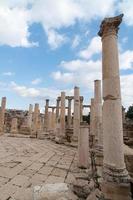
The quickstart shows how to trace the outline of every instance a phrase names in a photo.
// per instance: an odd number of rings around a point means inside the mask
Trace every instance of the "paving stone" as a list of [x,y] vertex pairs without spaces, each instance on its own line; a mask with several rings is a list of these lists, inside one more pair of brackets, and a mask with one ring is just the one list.
[[11,180],[11,184],[14,185],[21,187],[25,187],[25,188],[29,186],[30,185],[29,178],[27,176],[21,175],[19,175],[17,176]]

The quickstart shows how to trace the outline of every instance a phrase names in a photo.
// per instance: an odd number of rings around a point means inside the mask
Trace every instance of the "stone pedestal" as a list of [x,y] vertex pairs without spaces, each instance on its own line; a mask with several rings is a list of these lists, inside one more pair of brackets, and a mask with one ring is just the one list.
[[81,122],[80,125],[80,131],[78,139],[78,167],[83,168],[88,168],[89,166],[89,128],[87,123],[85,122]]
[[80,100],[79,87],[75,87],[74,90],[74,110],[73,125],[73,134],[72,139],[74,142],[78,141],[78,137],[80,133]]
[[6,102],[6,97],[3,97],[1,102],[0,113],[0,134],[3,134],[4,132],[4,118],[5,114]]
[[[122,199],[122,195],[119,198],[119,194],[123,193],[124,189],[129,192],[129,178],[128,173],[126,169],[124,160],[123,139],[122,113],[121,98],[120,86],[119,65],[118,58],[117,35],[119,27],[122,20],[123,15],[112,18],[105,18],[101,24],[99,34],[102,38],[102,60],[103,90],[103,101],[104,99],[103,108],[103,143],[104,149],[103,172],[103,176],[105,184],[103,191],[106,196],[106,198],[110,199]],[[111,197],[110,195],[110,190],[108,189],[111,185],[115,185],[115,187],[112,187]],[[127,192],[125,199],[131,199]],[[118,188],[118,191],[115,189]]]

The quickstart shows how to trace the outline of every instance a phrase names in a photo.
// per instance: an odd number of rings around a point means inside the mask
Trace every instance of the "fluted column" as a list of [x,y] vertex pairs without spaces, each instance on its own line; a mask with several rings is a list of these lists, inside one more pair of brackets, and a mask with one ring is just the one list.
[[48,125],[49,127],[48,123],[49,125],[48,119],[49,121],[49,111],[48,113],[49,105],[49,99],[46,99],[45,111],[44,122],[44,130],[47,131],[48,131]]
[[61,92],[61,106],[60,119],[60,135],[63,139],[65,136],[65,92]]
[[6,103],[6,97],[2,97],[1,105],[0,112],[0,134],[3,134],[4,132],[4,119],[5,115]]
[[94,95],[95,111],[95,126],[96,124],[95,131],[95,142],[98,149],[101,150],[103,149],[103,138],[102,123],[102,102],[101,87],[101,81],[99,80],[95,80],[94,83],[94,89],[95,87]]
[[67,119],[68,123],[68,128],[71,128],[72,121],[71,112],[71,106],[72,98],[68,98],[68,121]]
[[80,100],[79,87],[75,87],[74,90],[74,111],[73,126],[73,138],[72,136],[73,141],[77,141],[78,139],[78,138],[80,131]]
[[[123,190],[123,185],[120,184],[128,183],[129,179],[128,178],[128,173],[126,169],[124,160],[123,139],[122,113],[121,102],[120,80],[119,69],[118,52],[117,39],[117,35],[119,28],[119,26],[122,20],[123,15],[111,18],[105,18],[102,22],[100,27],[99,36],[102,37],[102,67],[103,89],[103,101],[104,99],[103,108],[103,141],[104,149],[103,172],[103,177],[105,182],[106,182],[103,189],[105,194],[106,198],[115,200],[120,199],[130,199],[127,194],[122,194]],[[113,191],[109,193],[109,188],[111,188],[114,187]],[[116,185],[112,187],[111,183]],[[115,189],[117,186],[117,190]]]

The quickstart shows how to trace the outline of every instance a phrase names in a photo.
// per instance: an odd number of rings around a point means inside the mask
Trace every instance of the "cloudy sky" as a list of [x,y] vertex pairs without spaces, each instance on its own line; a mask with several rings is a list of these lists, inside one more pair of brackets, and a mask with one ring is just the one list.
[[113,16],[124,12],[124,17],[123,22],[120,27],[118,40],[119,46],[119,53],[121,80],[122,92],[122,104],[127,107],[133,103],[133,0],[46,0],[0,0],[0,97],[5,96],[7,97],[7,106],[10,108],[20,108],[24,109],[28,108],[28,104],[38,102],[43,108],[44,104],[44,100],[47,98],[51,98],[51,104],[54,104],[55,99],[60,93],[60,91],[65,90],[68,95],[73,93],[73,87],[76,85],[80,87],[81,95],[84,95],[86,103],[90,103],[90,98],[93,97],[93,81],[96,79],[101,79],[101,41],[97,34],[101,21],[104,17]]

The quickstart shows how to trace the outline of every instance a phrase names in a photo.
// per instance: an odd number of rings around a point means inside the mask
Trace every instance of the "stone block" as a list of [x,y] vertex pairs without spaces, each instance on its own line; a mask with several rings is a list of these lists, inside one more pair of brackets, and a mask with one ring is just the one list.
[[77,196],[75,196],[68,186],[67,184],[63,183],[57,183],[59,184],[55,183],[57,184],[46,184],[42,186],[38,186],[34,187],[33,195],[33,199],[36,200],[78,200]]

